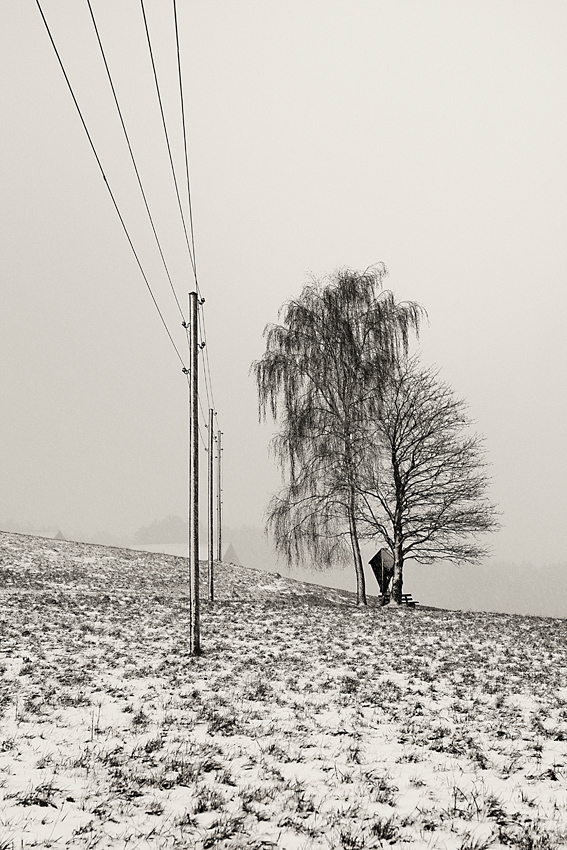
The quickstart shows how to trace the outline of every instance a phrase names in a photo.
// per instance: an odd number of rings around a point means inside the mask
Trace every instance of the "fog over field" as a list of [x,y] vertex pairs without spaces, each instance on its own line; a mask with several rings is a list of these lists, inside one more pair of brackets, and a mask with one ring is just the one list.
[[[206,350],[213,384],[209,399],[201,374],[202,437],[209,405],[223,434],[224,540],[249,567],[284,571],[263,536],[264,511],[281,478],[267,447],[274,427],[258,423],[256,390],[249,365],[263,355],[263,330],[286,300],[298,295],[311,274],[321,277],[343,266],[361,270],[384,261],[396,299],[418,301],[429,315],[413,348],[469,403],[476,430],[485,436],[491,475],[490,497],[501,509],[502,530],[491,538],[493,553],[481,567],[407,566],[406,587],[417,598],[436,606],[567,615],[567,456],[565,429],[567,214],[567,5],[559,0],[477,0],[473,3],[349,0],[191,1],[177,4],[196,257],[206,320]],[[118,220],[38,10],[34,1],[3,3],[0,30],[0,273],[4,298],[0,312],[0,528],[133,546],[138,529],[172,516],[187,517],[187,383]],[[188,354],[185,333],[145,212],[86,3],[40,2],[78,102],[163,316],[183,359]],[[175,196],[140,3],[92,1],[92,9],[182,312],[194,284]],[[183,176],[184,158],[172,4],[146,0],[145,7],[176,169]],[[353,589],[352,568],[327,574],[296,573]],[[206,486],[206,454],[201,443],[202,493]]]
[[[405,564],[404,592],[410,593],[423,604],[435,607],[471,611],[489,611],[567,618],[567,563],[506,562],[490,559],[482,565],[458,567],[447,562],[430,565],[422,565],[410,560]],[[297,580],[354,591],[356,584],[352,564],[321,571],[314,563],[301,567],[290,567],[276,555],[270,540],[261,529],[247,526],[236,528],[226,527],[223,554],[232,548],[239,564],[272,573],[276,572]],[[172,540],[166,535],[159,536],[159,530],[165,528],[186,529],[186,525],[180,517],[170,517],[164,521],[158,521],[143,528],[135,539],[107,539],[111,545],[121,545],[138,550],[187,558],[188,548],[185,534]],[[363,551],[368,591],[371,595],[377,594],[379,589],[368,562],[375,549],[367,545]],[[200,559],[207,561],[207,528],[202,525],[200,533]],[[54,537],[61,529],[44,529],[38,532],[40,536]],[[104,540],[105,533],[93,536],[91,542]],[[157,537],[148,539],[148,527],[153,530]],[[79,537],[69,539],[88,539]]]

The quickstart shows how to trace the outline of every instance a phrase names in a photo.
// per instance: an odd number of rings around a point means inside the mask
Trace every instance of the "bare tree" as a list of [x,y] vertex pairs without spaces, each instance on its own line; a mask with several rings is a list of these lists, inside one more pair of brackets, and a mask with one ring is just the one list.
[[347,557],[349,539],[357,581],[357,604],[366,605],[365,583],[357,524],[359,492],[357,475],[371,444],[371,434],[380,409],[383,382],[407,347],[409,331],[417,331],[423,310],[415,303],[397,303],[390,291],[381,291],[386,269],[382,264],[364,272],[341,270],[328,279],[307,284],[298,298],[287,303],[281,309],[282,324],[266,326],[266,349],[262,359],[253,364],[258,389],[260,418],[265,418],[268,412],[282,427],[271,443],[287,484],[269,505],[268,520],[277,548],[291,563],[307,553],[323,567]]
[[458,563],[478,563],[490,550],[480,542],[481,534],[499,529],[496,509],[486,496],[488,481],[483,439],[470,431],[471,422],[467,415],[467,404],[455,396],[451,388],[440,380],[436,371],[420,368],[416,359],[401,364],[396,372],[390,376],[384,393],[377,429],[373,438],[376,450],[359,477],[361,499],[359,521],[367,537],[381,536],[394,555],[392,598],[397,604],[401,602],[404,560],[410,557],[422,563],[431,563],[438,558]]

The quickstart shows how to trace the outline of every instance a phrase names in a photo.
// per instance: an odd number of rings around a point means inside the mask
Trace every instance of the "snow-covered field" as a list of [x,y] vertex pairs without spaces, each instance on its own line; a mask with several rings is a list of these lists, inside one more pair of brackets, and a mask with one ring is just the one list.
[[188,655],[186,563],[173,557],[0,533],[1,704],[0,759],[0,848],[57,847],[104,848],[343,848],[402,847],[471,850],[497,846],[539,850],[567,846],[567,630],[566,620],[422,609],[357,609],[349,593],[316,587],[245,568],[220,565],[217,578],[218,602],[202,605],[203,656]]

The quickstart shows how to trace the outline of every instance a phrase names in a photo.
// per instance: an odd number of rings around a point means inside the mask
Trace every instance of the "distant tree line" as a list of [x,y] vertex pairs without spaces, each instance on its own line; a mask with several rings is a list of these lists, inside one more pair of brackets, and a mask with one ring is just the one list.
[[140,527],[134,535],[133,542],[140,545],[152,545],[168,543],[176,544],[187,543],[188,537],[188,522],[175,515],[169,515],[165,518],[160,520],[155,520],[148,525]]
[[401,603],[404,560],[409,557],[426,564],[441,557],[459,563],[477,563],[487,552],[480,535],[498,528],[495,509],[486,496],[488,482],[482,438],[471,432],[466,406],[433,370],[422,367],[417,358],[408,355],[411,334],[417,334],[426,311],[414,302],[397,302],[392,292],[382,288],[386,270],[382,264],[365,271],[340,270],[325,280],[312,280],[297,298],[282,305],[279,323],[265,327],[265,353],[253,366],[258,392],[260,418],[272,417],[280,426],[271,444],[286,483],[268,506],[268,526],[274,537],[276,548],[291,564],[307,556],[323,568],[351,556],[355,571],[359,606],[367,603],[360,543],[367,538],[388,549],[394,557],[392,600]]

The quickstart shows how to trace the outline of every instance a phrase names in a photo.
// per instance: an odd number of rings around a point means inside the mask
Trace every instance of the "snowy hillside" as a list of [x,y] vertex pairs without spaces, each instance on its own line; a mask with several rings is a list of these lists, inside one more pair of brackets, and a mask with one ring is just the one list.
[[2,533],[0,537],[1,704],[3,714],[0,738],[0,847],[153,848],[346,848],[399,847],[477,850],[490,847],[553,848],[567,844],[567,625],[564,620],[422,609],[357,609],[349,592],[306,584],[244,567],[218,566],[216,603],[202,603],[202,657],[190,658],[187,624],[187,564],[176,557]]

